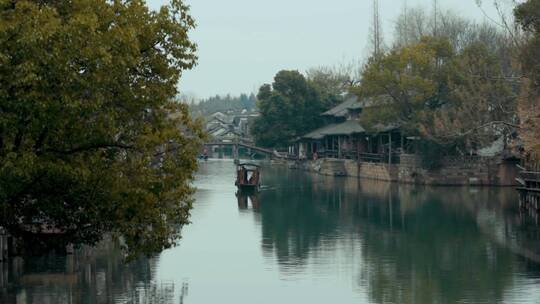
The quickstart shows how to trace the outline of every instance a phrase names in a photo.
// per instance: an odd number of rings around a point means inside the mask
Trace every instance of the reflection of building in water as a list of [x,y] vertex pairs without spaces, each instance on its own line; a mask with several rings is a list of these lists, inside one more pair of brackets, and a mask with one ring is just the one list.
[[16,258],[0,266],[0,270],[4,275],[0,281],[0,303],[4,304],[63,303],[132,303],[136,304],[165,303],[173,303],[174,291],[174,284],[164,284],[156,285],[151,283],[158,260],[157,258],[141,259],[126,265],[118,248],[110,242],[104,242],[94,249],[87,248],[79,250],[73,255],[65,257],[53,256],[26,259]]
[[[268,257],[276,257],[285,276],[293,264],[298,272],[314,258],[347,248],[359,248],[360,254],[354,252],[348,253],[353,261],[360,256],[362,266],[357,277],[358,284],[368,290],[370,299],[376,303],[422,303],[455,302],[486,303],[501,302],[508,290],[512,287],[514,274],[517,270],[516,253],[509,245],[520,247],[536,247],[539,243],[529,232],[539,230],[514,221],[520,212],[515,210],[517,195],[513,189],[436,188],[410,185],[401,185],[359,179],[323,178],[313,177],[311,184],[302,186],[289,185],[283,186],[276,191],[264,191],[260,193],[260,199],[266,202],[260,209],[263,249]],[[520,241],[512,243],[497,241],[499,237]]]
[[[370,262],[365,264],[360,283],[369,287],[370,297],[377,303],[393,302],[398,303],[433,303],[444,302],[453,303],[461,301],[475,303],[484,302],[491,303],[500,301],[504,297],[505,289],[511,287],[514,262],[514,257],[509,251],[494,244],[478,227],[475,211],[481,204],[481,197],[460,189],[442,189],[425,188],[418,194],[397,191],[392,196],[399,209],[402,201],[410,202],[412,196],[423,201],[414,206],[408,205],[408,209],[403,212],[402,225],[396,225],[388,215],[385,220],[367,216],[365,210],[357,215],[365,220],[362,239],[370,246],[363,247],[363,256]],[[381,217],[387,212],[378,212]]]

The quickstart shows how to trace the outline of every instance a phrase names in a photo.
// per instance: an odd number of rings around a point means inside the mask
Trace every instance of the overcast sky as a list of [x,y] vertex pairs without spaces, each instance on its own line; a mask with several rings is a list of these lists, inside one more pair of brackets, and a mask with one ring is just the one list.
[[[180,84],[180,92],[192,94],[202,99],[217,94],[234,94],[256,92],[260,85],[271,82],[274,75],[281,69],[292,69],[304,71],[310,68],[324,65],[329,66],[361,60],[367,54],[368,36],[372,13],[372,0],[196,0],[185,0],[191,7],[191,12],[198,24],[191,37],[198,45],[199,63],[193,70],[185,73]],[[385,39],[389,41],[393,34],[393,25],[398,14],[402,11],[405,0],[379,0]],[[462,15],[481,20],[485,18],[473,0],[438,0],[441,9],[451,9]],[[409,7],[423,6],[432,10],[433,0],[406,0]],[[491,4],[494,0],[483,0],[483,7],[490,16],[497,17]],[[152,9],[169,2],[167,0],[147,0]]]

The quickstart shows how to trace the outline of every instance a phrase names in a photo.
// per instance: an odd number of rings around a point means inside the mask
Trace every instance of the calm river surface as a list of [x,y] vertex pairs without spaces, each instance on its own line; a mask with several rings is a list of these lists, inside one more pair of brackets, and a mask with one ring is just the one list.
[[263,190],[256,198],[236,197],[234,183],[234,166],[232,161],[209,161],[201,164],[196,183],[198,189],[190,226],[184,227],[181,245],[150,259],[143,259],[129,265],[123,265],[118,251],[105,245],[92,252],[87,251],[65,258],[53,256],[26,260],[16,259],[0,267],[0,303],[176,303],[200,304],[221,303],[311,303],[540,303],[540,229],[533,218],[516,210],[517,196],[513,189],[437,188],[401,185],[347,178],[325,177],[279,167],[263,167]]

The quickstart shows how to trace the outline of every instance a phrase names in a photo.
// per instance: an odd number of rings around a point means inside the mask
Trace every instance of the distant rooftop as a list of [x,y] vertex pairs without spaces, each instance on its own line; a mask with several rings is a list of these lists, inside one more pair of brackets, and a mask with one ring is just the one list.
[[[356,95],[350,95],[344,102],[329,110],[321,114],[323,116],[346,117],[350,110],[356,110],[360,109],[374,106],[380,102],[374,98],[363,98],[361,101]],[[379,99],[384,103],[390,97],[386,96],[381,96]]]
[[325,135],[348,135],[364,133],[366,131],[361,125],[359,121],[355,120],[348,120],[340,124],[334,125],[333,127],[323,130],[321,133]]
[[355,120],[349,120],[339,124],[331,124],[318,129],[311,132],[307,134],[302,137],[304,139],[312,139],[316,140],[324,138],[325,136],[334,135],[348,135],[364,133],[366,131],[361,125],[359,121]]
[[359,109],[363,107],[358,101],[358,97],[356,96],[351,96],[344,101],[344,102],[329,110],[321,114],[322,116],[326,116],[345,117],[347,114],[349,110]]
[[329,130],[330,130],[336,126],[338,124],[330,124],[315,130],[303,136],[302,138],[307,139],[312,139],[316,140],[324,138],[327,135],[322,132]]

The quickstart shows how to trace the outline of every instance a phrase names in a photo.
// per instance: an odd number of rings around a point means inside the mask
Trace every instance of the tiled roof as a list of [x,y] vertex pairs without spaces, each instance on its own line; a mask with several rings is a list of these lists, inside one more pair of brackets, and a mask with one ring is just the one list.
[[321,115],[326,116],[327,116],[345,117],[349,110],[359,109],[363,107],[358,101],[358,99],[356,96],[352,96],[347,99],[347,100],[333,108],[321,114]]
[[331,124],[315,130],[303,136],[302,138],[307,139],[321,139],[325,137],[325,135],[323,132],[327,130],[331,130],[337,124]]
[[329,110],[320,115],[324,116],[345,117],[350,110],[356,110],[383,104],[390,102],[390,97],[386,95],[382,95],[376,98],[370,97],[359,100],[357,96],[352,95],[347,98],[344,102]]
[[311,132],[307,134],[302,137],[304,139],[312,139],[316,140],[324,138],[325,136],[334,135],[349,135],[363,133],[366,131],[357,120],[349,120],[339,124],[331,124],[318,129]]
[[336,125],[331,128],[326,129],[322,131],[322,134],[327,135],[348,135],[364,133],[366,131],[365,130],[357,120],[348,120],[344,122]]

